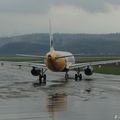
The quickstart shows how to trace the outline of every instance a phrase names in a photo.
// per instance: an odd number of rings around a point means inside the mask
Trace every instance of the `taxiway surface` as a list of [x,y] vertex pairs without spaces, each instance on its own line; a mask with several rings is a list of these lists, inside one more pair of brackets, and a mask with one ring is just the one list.
[[20,69],[16,66],[11,66],[11,63],[6,63],[5,65],[0,67],[0,120],[119,120],[120,114],[120,76],[111,75],[95,74],[94,74],[90,77],[83,76],[83,80],[78,82],[76,82],[71,78],[75,75],[74,74],[73,72],[69,72],[71,77],[68,82],[65,82],[63,73],[53,73],[49,71],[47,73],[47,86],[33,87],[33,83],[37,81],[37,77],[33,77],[30,72],[30,68],[23,67]]

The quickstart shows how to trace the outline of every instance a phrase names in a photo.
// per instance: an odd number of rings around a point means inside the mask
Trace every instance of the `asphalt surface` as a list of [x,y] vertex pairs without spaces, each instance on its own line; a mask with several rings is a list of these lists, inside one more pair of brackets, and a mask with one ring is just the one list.
[[49,71],[47,73],[47,82],[46,86],[33,87],[33,83],[37,81],[38,77],[33,77],[30,72],[30,68],[24,67],[20,69],[16,66],[10,63],[4,63],[4,65],[0,67],[0,120],[120,120],[120,76],[98,74],[94,74],[90,77],[88,77],[83,74],[83,80],[81,81],[75,82],[73,78],[75,72],[70,72],[70,79],[65,83],[64,77],[64,73],[53,73]]

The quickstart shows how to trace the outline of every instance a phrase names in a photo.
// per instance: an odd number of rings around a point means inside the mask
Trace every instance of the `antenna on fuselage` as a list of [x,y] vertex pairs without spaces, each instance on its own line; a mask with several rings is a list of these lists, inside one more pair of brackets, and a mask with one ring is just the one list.
[[54,43],[52,30],[52,25],[50,17],[49,19],[49,31],[50,43],[50,51],[53,51],[54,49]]

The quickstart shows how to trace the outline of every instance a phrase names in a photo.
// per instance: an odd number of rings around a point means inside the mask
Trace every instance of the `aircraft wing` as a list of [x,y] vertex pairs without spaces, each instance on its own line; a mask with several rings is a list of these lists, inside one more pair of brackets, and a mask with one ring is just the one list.
[[[21,66],[30,67],[34,67],[39,69],[44,68],[42,69],[47,69],[47,66],[44,64],[42,64],[44,62],[42,61],[41,60],[42,63],[36,64],[37,63],[24,62],[19,63],[19,65],[17,62],[17,66]],[[32,55],[20,54],[16,54],[17,56],[26,57],[32,57],[41,58],[45,59],[45,56]],[[39,61],[39,62],[40,62],[40,61]]]
[[41,69],[41,68],[46,69],[47,69],[47,66],[44,64],[31,64],[31,67],[35,67]]
[[69,65],[69,69],[82,68],[88,66],[101,65],[107,64],[118,63],[120,62],[120,60],[109,60],[105,61],[101,61],[91,62],[83,63],[73,64]]
[[33,67],[41,69],[41,68],[46,69],[47,69],[47,66],[45,64],[39,63],[39,64],[28,62],[17,62],[15,63],[16,62],[12,63],[13,66],[17,66],[22,67],[20,66],[27,67],[32,67],[33,69]]
[[20,54],[16,54],[17,56],[26,57],[32,57],[41,58],[45,58],[45,56],[32,55]]

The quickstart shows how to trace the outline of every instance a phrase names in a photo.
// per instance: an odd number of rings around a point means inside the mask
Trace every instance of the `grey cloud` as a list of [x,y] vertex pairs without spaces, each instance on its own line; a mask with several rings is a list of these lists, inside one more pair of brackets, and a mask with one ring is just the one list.
[[79,8],[81,8],[86,11],[89,12],[102,12],[107,11],[108,7],[107,9],[106,6],[107,3],[113,5],[120,5],[120,0],[62,0],[58,2],[61,3],[59,2],[69,5],[73,5]]
[[50,6],[49,5],[49,0],[44,1],[38,0],[0,0],[0,12],[5,12],[10,13],[8,12],[15,13],[23,13],[21,14],[26,13],[44,13],[48,11]]
[[115,5],[116,3],[116,5],[120,5],[120,0],[88,0],[90,1],[86,0],[0,0],[0,12],[4,12],[19,13],[31,13],[29,14],[34,13],[43,13],[43,14],[48,12],[51,6],[60,5],[64,5],[62,4],[67,5],[76,6],[76,7],[84,9],[85,11],[92,12],[102,12],[106,10],[105,4],[107,3]]
[[120,4],[120,0],[107,0],[105,1],[109,2],[113,4],[118,4],[116,5]]

